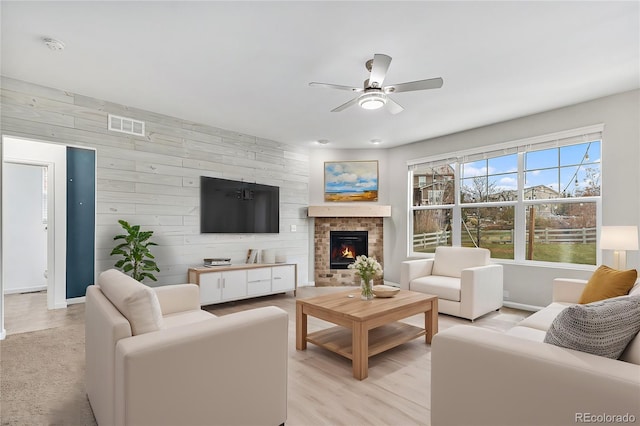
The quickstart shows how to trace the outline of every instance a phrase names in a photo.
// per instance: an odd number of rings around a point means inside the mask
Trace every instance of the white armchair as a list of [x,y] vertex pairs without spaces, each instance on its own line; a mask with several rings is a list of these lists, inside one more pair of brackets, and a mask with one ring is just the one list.
[[492,311],[499,309],[503,303],[503,269],[501,265],[491,263],[489,250],[482,248],[455,247],[437,246],[434,258],[402,261],[400,287],[404,289],[421,292],[438,296],[438,312],[473,320]]
[[275,306],[251,309],[219,317],[200,309],[198,285],[190,284],[170,285],[152,289],[115,270],[108,270],[99,275],[98,284],[87,287],[85,314],[86,391],[97,422],[101,426],[154,425],[276,425],[285,423],[287,414],[287,368],[288,314]]

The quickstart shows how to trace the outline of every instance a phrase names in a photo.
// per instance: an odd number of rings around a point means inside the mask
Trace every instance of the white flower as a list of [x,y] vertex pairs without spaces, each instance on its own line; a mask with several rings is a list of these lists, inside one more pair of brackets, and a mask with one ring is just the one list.
[[383,270],[379,262],[373,257],[369,257],[362,255],[356,257],[356,259],[353,264],[348,265],[348,269],[356,269],[356,273],[364,280],[367,281],[371,279],[376,276],[382,276]]

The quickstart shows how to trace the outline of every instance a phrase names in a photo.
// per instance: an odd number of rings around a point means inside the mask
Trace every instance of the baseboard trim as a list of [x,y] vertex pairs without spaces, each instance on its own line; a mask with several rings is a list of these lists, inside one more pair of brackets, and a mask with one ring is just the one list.
[[65,300],[68,305],[84,303],[85,303],[86,296],[81,296],[83,297],[78,297]]
[[61,303],[54,304],[54,305],[53,309],[63,309],[67,308],[67,303],[65,302]]
[[514,302],[505,301],[504,300],[503,305],[505,307],[522,310],[535,312],[540,310],[544,308],[543,307],[525,304],[518,303]]
[[43,286],[31,286],[19,288],[9,289],[4,290],[4,294],[28,293],[37,292],[47,290],[47,286],[45,285]]

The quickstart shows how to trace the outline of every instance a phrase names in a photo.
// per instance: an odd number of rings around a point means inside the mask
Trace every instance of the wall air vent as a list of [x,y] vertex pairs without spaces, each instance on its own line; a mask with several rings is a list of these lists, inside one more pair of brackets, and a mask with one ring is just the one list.
[[145,136],[145,123],[141,121],[119,116],[108,114],[108,129],[112,131],[120,132],[134,135],[139,136]]

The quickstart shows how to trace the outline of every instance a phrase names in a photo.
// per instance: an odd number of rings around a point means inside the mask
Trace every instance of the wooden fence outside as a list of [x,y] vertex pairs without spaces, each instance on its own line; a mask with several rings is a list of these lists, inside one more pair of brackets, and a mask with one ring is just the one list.
[[[591,228],[561,229],[536,229],[534,233],[535,242],[544,244],[555,243],[575,243],[584,244],[596,242],[597,228],[593,227]],[[450,237],[450,231],[438,231],[430,233],[414,234],[413,239],[413,248],[434,248],[440,245],[446,245]],[[513,244],[514,238],[514,230],[480,230],[480,236],[484,242],[497,244]],[[476,238],[477,234],[475,229],[470,229],[471,236],[466,232],[463,233],[462,239],[463,243],[468,242]],[[528,239],[528,231],[525,238]]]

